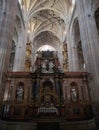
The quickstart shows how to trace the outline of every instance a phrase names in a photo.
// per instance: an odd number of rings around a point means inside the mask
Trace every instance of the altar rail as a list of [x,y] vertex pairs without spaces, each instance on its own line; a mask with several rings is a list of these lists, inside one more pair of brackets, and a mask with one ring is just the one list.
[[42,107],[38,108],[38,115],[41,113],[56,113],[57,116],[58,114],[57,108],[53,107],[45,108],[47,107]]

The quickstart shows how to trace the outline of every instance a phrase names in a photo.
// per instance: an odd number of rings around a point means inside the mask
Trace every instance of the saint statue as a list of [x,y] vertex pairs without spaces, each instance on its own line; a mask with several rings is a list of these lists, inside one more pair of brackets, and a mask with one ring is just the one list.
[[52,73],[53,73],[53,67],[55,66],[51,60],[49,63],[49,72]]
[[73,102],[77,101],[78,95],[77,96],[77,91],[75,87],[74,86],[71,90],[71,97],[72,101],[75,101]]
[[23,86],[18,86],[16,92],[16,98],[18,102],[21,102],[23,100],[23,96],[24,92]]
[[47,61],[45,59],[42,63],[42,67],[41,65],[42,69],[42,73],[47,73]]
[[50,95],[48,94],[47,93],[44,97],[45,103],[50,103]]

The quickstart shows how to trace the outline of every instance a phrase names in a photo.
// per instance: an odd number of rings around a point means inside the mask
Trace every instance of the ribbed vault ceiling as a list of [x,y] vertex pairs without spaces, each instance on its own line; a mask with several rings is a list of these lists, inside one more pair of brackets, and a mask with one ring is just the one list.
[[[72,4],[72,0],[20,0],[21,5],[23,12],[24,19],[28,28],[29,35],[32,42],[37,37],[39,36],[38,40],[42,41],[42,38],[44,41],[45,36],[42,32],[46,32],[47,31],[51,32],[51,35],[46,39],[48,40],[52,38],[53,40],[53,36],[52,35],[56,36],[61,42],[64,42],[66,38],[66,31],[67,23],[69,19],[70,11],[71,13]],[[44,36],[40,36],[40,35],[44,35]]]
[[[37,49],[44,45],[49,45],[56,49],[57,50],[59,46],[60,41],[59,40],[55,35],[52,34],[54,33],[47,31],[43,31],[45,32],[41,32],[36,38],[35,36],[34,43],[35,49]],[[57,46],[56,47],[56,45],[57,45]]]

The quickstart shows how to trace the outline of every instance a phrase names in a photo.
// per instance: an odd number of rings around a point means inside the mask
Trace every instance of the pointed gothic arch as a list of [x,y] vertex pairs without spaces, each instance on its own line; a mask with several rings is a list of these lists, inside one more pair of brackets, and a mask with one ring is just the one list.
[[80,67],[78,68],[81,72],[82,71],[86,68],[84,68],[85,66],[83,53],[82,44],[83,44],[81,40],[80,30],[78,18],[77,20],[77,17],[74,21],[73,27],[74,39],[74,44],[76,45],[74,45],[77,52],[78,66]]
[[94,16],[95,14],[95,19],[98,32],[99,35],[99,6],[97,10],[96,9]]

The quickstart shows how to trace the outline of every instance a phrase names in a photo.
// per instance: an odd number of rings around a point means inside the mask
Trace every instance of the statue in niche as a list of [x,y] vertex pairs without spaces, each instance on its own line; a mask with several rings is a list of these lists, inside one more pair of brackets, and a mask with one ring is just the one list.
[[44,102],[46,103],[50,103],[50,94],[45,94],[44,97]]
[[2,111],[3,109],[2,114],[3,118],[6,118],[8,116],[10,109],[10,104],[9,103],[5,103],[4,105],[3,103]]
[[54,65],[52,61],[50,61],[49,64],[49,72],[52,73],[53,71],[53,69]]
[[71,98],[73,102],[77,101],[78,97],[77,91],[75,87],[72,87],[71,92]]
[[48,105],[52,102],[51,101],[50,89],[47,85],[44,90],[44,102],[47,106]]
[[47,60],[44,60],[42,64],[42,73],[47,73]]
[[18,86],[16,90],[16,98],[18,102],[21,102],[23,99],[24,94],[24,90],[23,86]]
[[44,61],[42,64],[42,68],[45,69],[46,67],[46,63]]

